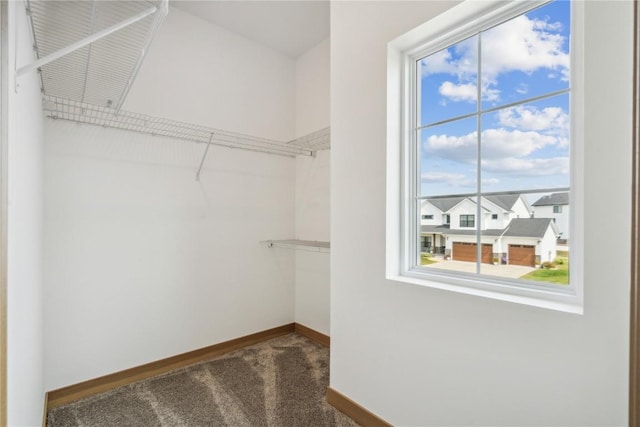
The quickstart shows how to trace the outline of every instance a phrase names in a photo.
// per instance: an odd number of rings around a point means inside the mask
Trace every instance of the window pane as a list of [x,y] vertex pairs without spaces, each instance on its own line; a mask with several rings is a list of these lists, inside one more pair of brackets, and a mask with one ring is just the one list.
[[472,117],[425,129],[419,131],[420,152],[421,196],[437,196],[467,193],[475,193],[477,189],[477,145],[476,118]]
[[[569,285],[569,255],[570,247],[569,224],[569,192],[556,192],[524,195],[492,195],[483,197],[483,207],[502,211],[498,221],[487,221],[482,228],[482,242],[491,245],[492,260],[483,260],[480,273],[497,277],[559,285]],[[554,206],[559,203],[563,206],[562,213],[554,213]]]
[[511,103],[556,91],[569,88],[570,61],[569,48],[570,20],[570,1],[556,1],[505,22],[493,28],[481,33],[481,68],[482,110]]
[[483,115],[482,122],[481,147],[482,192],[538,190],[539,189],[569,187],[570,154],[569,147],[569,94],[564,94],[533,103],[507,108]]
[[420,60],[417,63],[417,71],[419,87],[418,96],[418,122],[420,126],[429,124],[475,112],[477,108],[477,45],[478,35],[470,38]]

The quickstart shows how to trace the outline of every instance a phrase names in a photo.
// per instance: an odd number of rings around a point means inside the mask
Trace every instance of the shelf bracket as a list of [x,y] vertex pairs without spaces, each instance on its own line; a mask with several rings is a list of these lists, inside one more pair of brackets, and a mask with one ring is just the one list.
[[202,170],[209,149],[214,137],[214,133],[211,133],[209,140],[207,143],[207,146],[205,150],[196,175],[196,181],[200,181],[200,174]]
[[16,72],[18,77],[30,71],[32,71],[41,67],[74,51],[84,47],[98,40],[137,22],[158,11],[158,7],[154,6],[132,17],[98,32],[89,36],[70,45],[35,61],[18,68]]

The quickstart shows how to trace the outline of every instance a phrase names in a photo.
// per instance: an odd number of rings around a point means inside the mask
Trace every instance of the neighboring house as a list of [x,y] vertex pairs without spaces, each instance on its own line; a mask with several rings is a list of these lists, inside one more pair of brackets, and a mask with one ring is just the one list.
[[525,198],[517,195],[482,196],[479,222],[477,202],[473,198],[461,196],[457,197],[429,198],[423,201],[421,212],[421,251],[442,254],[455,260],[475,261],[477,257],[476,228],[482,230],[481,242],[482,246],[482,262],[489,263],[496,257],[509,264],[528,265],[533,266],[538,262],[552,261],[556,256],[556,243],[559,231],[551,218],[531,218],[531,210]]
[[554,193],[542,197],[532,204],[533,211],[536,218],[552,218],[554,221],[560,233],[560,239],[567,241],[569,240],[569,218],[570,214],[569,197],[569,192],[563,192],[561,193]]

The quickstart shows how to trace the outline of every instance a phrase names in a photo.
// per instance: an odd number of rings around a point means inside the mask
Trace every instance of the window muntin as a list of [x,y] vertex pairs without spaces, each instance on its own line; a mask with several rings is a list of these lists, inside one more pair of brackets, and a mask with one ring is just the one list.
[[[501,277],[502,271],[488,269],[481,261],[487,258],[481,248],[492,245],[493,258],[505,259],[531,267],[531,274],[508,278],[526,284],[537,280],[535,267],[546,261],[556,261],[559,251],[552,243],[558,236],[550,217],[545,231],[530,232],[534,225],[540,230],[545,217],[539,217],[532,221],[533,212],[529,205],[543,195],[570,188],[570,110],[570,63],[569,59],[570,3],[565,1],[555,1],[514,17],[440,50],[416,59],[416,144],[419,175],[416,199],[421,200],[442,197],[459,197],[475,204],[479,222],[476,233],[463,236],[441,234],[447,242],[444,259],[457,259],[452,253],[453,243],[474,240],[477,251],[475,272]],[[506,216],[501,227],[487,228],[482,213],[496,208],[489,196],[507,199],[515,197],[518,207]],[[459,228],[477,227],[474,219],[471,226],[469,214],[460,214]],[[568,259],[562,263],[568,284]],[[469,272],[468,266],[461,266],[458,271],[464,274]],[[438,269],[437,262],[420,269]],[[520,230],[517,235],[509,235],[510,230]],[[445,221],[452,212],[442,213]],[[419,234],[433,231],[418,229]]]
[[467,214],[467,215],[462,214],[461,216],[460,214],[460,227],[475,227],[475,215],[471,215]]

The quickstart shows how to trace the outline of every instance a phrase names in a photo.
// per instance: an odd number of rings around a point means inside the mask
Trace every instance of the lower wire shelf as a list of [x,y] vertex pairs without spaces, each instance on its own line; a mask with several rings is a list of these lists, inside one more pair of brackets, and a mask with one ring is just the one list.
[[270,247],[279,247],[299,250],[303,250],[317,252],[322,252],[326,253],[330,252],[330,242],[322,241],[299,240],[297,239],[288,239],[286,240],[269,240],[263,241]]

